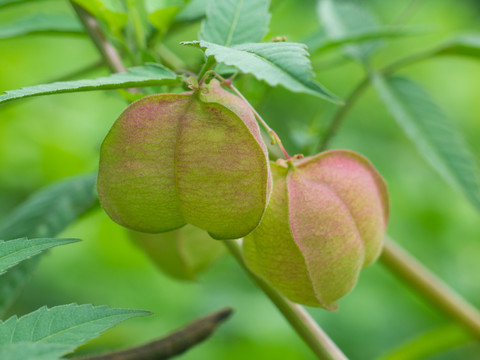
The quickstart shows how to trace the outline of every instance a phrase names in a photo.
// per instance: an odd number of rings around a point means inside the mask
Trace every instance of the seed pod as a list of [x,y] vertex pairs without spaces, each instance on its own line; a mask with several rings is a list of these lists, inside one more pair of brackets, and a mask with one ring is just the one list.
[[153,234],[129,231],[129,235],[133,242],[140,247],[162,272],[176,279],[182,280],[193,281],[197,280],[197,275],[210,267],[216,259],[225,253],[223,244],[209,237],[207,233],[191,225],[187,225],[179,229],[160,234]]
[[268,207],[260,225],[244,239],[244,253],[247,264],[254,272],[263,277],[293,301],[310,306],[319,306],[331,310],[337,309],[336,301],[351,290],[355,284],[361,269],[374,261],[380,253],[388,218],[388,196],[386,186],[382,178],[368,160],[355,152],[344,150],[333,150],[294,162],[280,161],[271,165],[274,186]]
[[231,239],[243,237],[254,229],[262,218],[270,194],[271,182],[266,147],[262,140],[254,115],[243,101],[220,87],[218,81],[214,80],[197,91],[180,94],[162,94],[145,97],[130,105],[118,118],[102,144],[98,178],[98,191],[101,205],[112,219],[125,227],[142,232],[155,233],[173,230],[189,223],[207,231],[216,239]]

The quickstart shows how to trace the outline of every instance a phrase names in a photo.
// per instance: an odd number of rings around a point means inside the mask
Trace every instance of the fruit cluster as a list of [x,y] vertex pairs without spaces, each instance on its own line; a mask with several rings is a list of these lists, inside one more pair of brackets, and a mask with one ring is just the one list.
[[206,231],[215,239],[222,240],[244,238],[243,246],[245,259],[249,267],[293,301],[307,305],[335,309],[337,300],[351,290],[357,281],[360,269],[374,261],[380,252],[388,218],[388,195],[384,181],[369,161],[357,153],[346,150],[331,150],[309,158],[281,160],[269,164],[267,151],[254,115],[248,105],[243,100],[223,89],[218,81],[214,80],[190,92],[179,94],[162,94],[145,97],[130,105],[118,118],[102,144],[98,181],[98,192],[102,206],[113,220],[129,229],[149,233],[161,233],[177,229],[189,224]]

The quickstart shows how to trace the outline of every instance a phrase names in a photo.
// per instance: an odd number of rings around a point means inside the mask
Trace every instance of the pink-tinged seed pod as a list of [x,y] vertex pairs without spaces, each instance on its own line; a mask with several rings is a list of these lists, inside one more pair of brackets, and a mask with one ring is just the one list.
[[262,140],[254,115],[243,101],[222,88],[215,80],[195,91],[181,94],[162,94],[145,97],[130,105],[115,122],[102,144],[98,177],[98,191],[101,205],[114,221],[133,230],[151,233],[159,233],[179,228],[189,223],[207,231],[216,239],[233,239],[245,236],[259,224],[267,205],[271,188],[271,178],[266,147]]
[[361,269],[376,260],[381,250],[389,214],[388,197],[387,189],[383,179],[369,161],[364,157],[352,151],[344,150],[332,150],[311,157],[296,161],[280,161],[271,164],[274,185],[270,201],[261,224],[244,239],[244,253],[247,264],[254,272],[263,277],[292,301],[306,305],[323,307],[334,311],[337,307],[336,301],[350,291],[356,283]]

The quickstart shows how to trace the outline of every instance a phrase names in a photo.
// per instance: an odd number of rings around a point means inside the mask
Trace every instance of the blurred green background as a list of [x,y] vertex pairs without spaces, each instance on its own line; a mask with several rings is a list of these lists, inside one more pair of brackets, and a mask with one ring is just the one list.
[[[178,282],[160,273],[140,250],[129,241],[124,230],[109,219],[100,209],[69,227],[61,236],[81,238],[82,242],[54,249],[45,256],[10,313],[21,315],[44,305],[52,306],[72,302],[151,310],[155,315],[127,321],[79,350],[85,353],[135,345],[161,336],[198,317],[225,306],[232,306],[236,313],[210,340],[183,355],[182,359],[314,359],[311,353],[268,300],[251,282],[231,258],[223,257],[195,283]],[[452,189],[430,168],[384,108],[375,93],[369,90],[349,115],[330,147],[352,149],[367,156],[387,180],[391,197],[391,216],[389,234],[473,304],[480,307],[480,216],[461,194]],[[115,90],[41,97],[0,105],[0,217],[4,216],[32,192],[58,179],[96,170],[100,143],[126,102]],[[425,332],[450,322],[399,282],[381,264],[374,264],[363,271],[356,288],[339,302],[339,312],[331,313],[321,309],[309,308],[311,314],[350,359],[373,359]],[[0,40],[0,91],[54,81],[100,58],[87,36],[32,35]],[[478,161],[480,153],[480,62],[463,58],[443,57],[420,63],[402,71],[422,84],[462,131]],[[238,84],[263,117],[279,134],[290,153],[304,151],[319,141],[318,131],[325,128],[337,108],[317,98],[268,87],[247,77]],[[480,3],[476,0],[417,1],[407,22],[421,30],[419,35],[388,41],[375,58],[374,65],[381,66],[397,58],[433,47],[454,34],[479,31]],[[286,36],[289,41],[302,41],[320,27],[315,12],[315,1],[276,0],[269,36]],[[363,76],[360,65],[341,60],[340,51],[312,56],[318,80],[343,99]],[[73,13],[67,2],[60,0],[42,0],[0,10],[0,25],[28,13]],[[190,63],[199,59],[199,50],[180,47],[179,41],[196,39],[199,22],[172,33],[166,44]],[[392,23],[407,6],[408,1],[361,1],[385,24]],[[429,359],[480,359],[480,346],[472,342]],[[108,74],[105,69],[87,74],[92,77]]]

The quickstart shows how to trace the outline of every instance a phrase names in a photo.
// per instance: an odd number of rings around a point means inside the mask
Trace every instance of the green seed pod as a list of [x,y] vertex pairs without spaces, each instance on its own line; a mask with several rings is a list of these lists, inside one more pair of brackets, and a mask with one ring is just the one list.
[[216,239],[231,239],[243,237],[258,225],[263,215],[270,194],[271,180],[266,147],[262,140],[254,115],[243,101],[225,90],[214,80],[197,91],[180,94],[162,94],[145,97],[130,105],[118,118],[102,144],[98,178],[98,191],[101,205],[114,221],[128,228],[141,232],[156,233],[164,232],[179,228],[189,223],[207,231]]
[[216,259],[225,253],[225,249],[222,243],[211,238],[203,231],[191,225],[187,225],[179,229],[160,234],[153,234],[129,231],[129,235],[133,242],[141,248],[160,270],[172,277],[180,280],[195,281],[198,274],[210,267]]
[[368,160],[355,152],[344,150],[333,150],[294,162],[280,161],[271,165],[274,185],[269,205],[260,225],[244,239],[244,253],[247,264],[254,272],[263,277],[288,297],[292,301],[311,306],[319,306],[331,310],[337,309],[336,301],[354,287],[361,269],[374,261],[380,253],[388,219],[388,196],[386,186],[382,178]]

